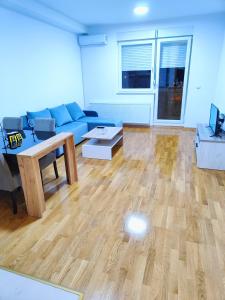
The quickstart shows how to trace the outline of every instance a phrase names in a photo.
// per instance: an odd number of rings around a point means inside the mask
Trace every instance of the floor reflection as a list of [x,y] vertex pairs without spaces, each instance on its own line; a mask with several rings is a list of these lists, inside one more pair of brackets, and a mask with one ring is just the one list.
[[141,239],[145,237],[150,231],[150,224],[149,219],[145,214],[138,212],[132,212],[125,217],[124,224],[124,229],[127,234],[129,234],[129,236],[137,239]]
[[175,135],[156,135],[155,152],[154,154],[155,158],[155,164],[159,167],[160,175],[163,176],[171,177],[172,173],[174,169],[174,164],[176,164],[179,160],[178,150],[179,142],[179,136]]

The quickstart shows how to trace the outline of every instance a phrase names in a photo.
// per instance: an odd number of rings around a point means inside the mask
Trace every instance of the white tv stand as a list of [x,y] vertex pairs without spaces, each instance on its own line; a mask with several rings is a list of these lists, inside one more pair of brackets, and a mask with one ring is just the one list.
[[205,124],[198,124],[197,126],[195,142],[196,153],[197,163],[197,167],[202,168],[221,170],[225,170],[225,133],[223,132],[220,137],[211,136],[213,135],[212,130]]

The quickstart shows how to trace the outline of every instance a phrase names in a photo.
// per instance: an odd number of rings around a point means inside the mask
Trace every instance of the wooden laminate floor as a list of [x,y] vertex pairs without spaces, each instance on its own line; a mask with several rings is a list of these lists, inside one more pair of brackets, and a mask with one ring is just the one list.
[[[195,132],[179,129],[167,128],[139,129],[127,128],[124,133],[124,147],[118,151],[112,161],[101,161],[82,158],[80,145],[77,149],[79,182],[70,187],[66,184],[62,157],[59,161],[61,177],[55,182],[52,166],[45,174],[47,210],[43,218],[36,220],[26,215],[25,208],[21,200],[18,216],[12,215],[7,194],[0,193],[0,265],[83,292],[86,300],[108,299],[112,300],[191,299],[225,299],[225,173],[221,171],[200,170],[196,168],[193,140]],[[149,223],[147,234],[140,236],[134,235],[125,230],[125,217],[136,213]]]

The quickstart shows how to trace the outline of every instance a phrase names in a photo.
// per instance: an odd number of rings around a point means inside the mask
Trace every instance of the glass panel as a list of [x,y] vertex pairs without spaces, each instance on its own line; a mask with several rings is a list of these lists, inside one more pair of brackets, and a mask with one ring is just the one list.
[[185,72],[185,68],[160,68],[159,81],[158,107],[158,119],[180,120],[181,116],[183,89],[184,78]]
[[122,71],[122,88],[125,89],[130,89],[143,88],[143,89],[147,88],[149,89],[151,85],[151,71],[149,70],[145,70],[147,71]]
[[181,118],[182,103],[183,93],[184,80],[185,76],[185,68],[187,45],[187,41],[176,41],[170,42],[161,43],[160,54],[159,80],[158,100],[158,104],[157,119],[168,120],[180,120]]

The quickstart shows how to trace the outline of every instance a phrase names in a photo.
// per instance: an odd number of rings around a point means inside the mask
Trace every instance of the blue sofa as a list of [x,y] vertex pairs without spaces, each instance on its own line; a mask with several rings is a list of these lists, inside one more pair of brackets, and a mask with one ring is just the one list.
[[[75,144],[78,144],[83,141],[82,135],[83,135],[97,126],[104,126],[121,127],[123,126],[122,121],[118,120],[113,120],[109,119],[99,118],[97,111],[82,110],[76,102],[72,102],[64,105],[64,104],[53,108],[45,109],[40,111],[34,112],[27,112],[27,116],[22,116],[23,120],[23,128],[27,130],[31,129],[31,126],[30,126],[35,118],[54,118],[56,123],[56,129],[55,127],[56,134],[63,132],[71,132],[74,134]],[[57,151],[57,156],[63,155],[63,148],[59,148]]]

